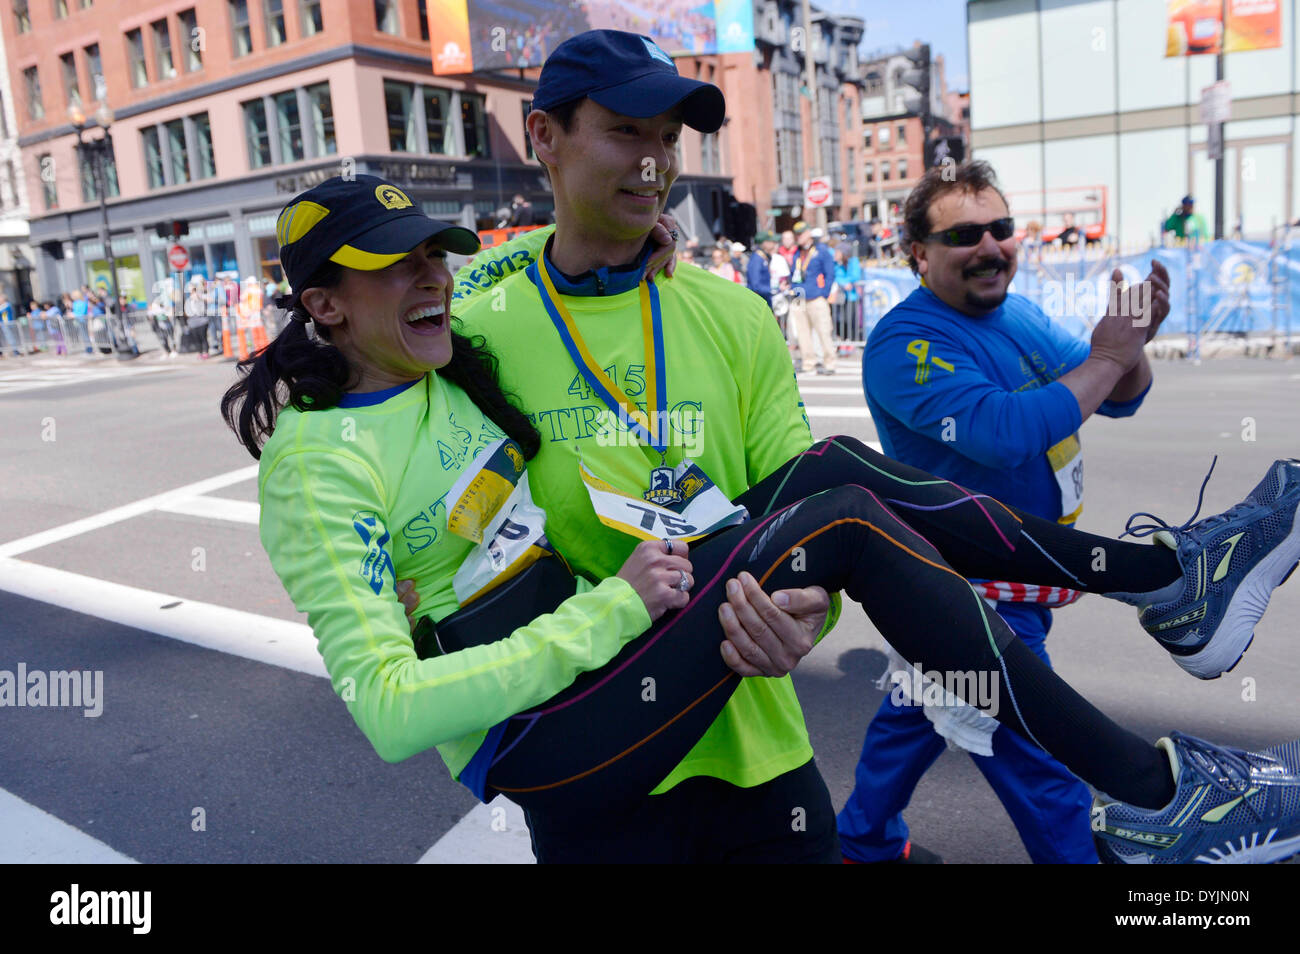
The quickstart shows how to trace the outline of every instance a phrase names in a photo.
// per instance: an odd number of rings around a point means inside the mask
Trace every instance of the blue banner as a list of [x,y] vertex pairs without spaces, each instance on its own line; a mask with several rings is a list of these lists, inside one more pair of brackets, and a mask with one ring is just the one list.
[[[1300,247],[1275,252],[1266,243],[1225,240],[1203,244],[1200,248],[1159,248],[1133,255],[1066,260],[1027,261],[1022,257],[1010,290],[1033,300],[1047,315],[1078,337],[1089,338],[1093,325],[1107,310],[1111,269],[1118,268],[1129,283],[1141,282],[1150,272],[1152,260],[1159,258],[1170,274],[1171,311],[1159,334],[1244,334],[1288,331],[1300,333]],[[864,335],[869,333],[882,316],[918,286],[918,279],[906,268],[864,268],[860,289]],[[1274,282],[1280,286],[1275,300]]]

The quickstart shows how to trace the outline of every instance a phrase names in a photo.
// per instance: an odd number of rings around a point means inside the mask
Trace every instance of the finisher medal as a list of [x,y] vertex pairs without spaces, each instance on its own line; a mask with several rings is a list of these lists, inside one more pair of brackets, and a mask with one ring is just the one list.
[[643,495],[645,500],[663,506],[669,506],[683,501],[683,495],[676,485],[675,472],[674,468],[664,465],[650,469],[649,489]]

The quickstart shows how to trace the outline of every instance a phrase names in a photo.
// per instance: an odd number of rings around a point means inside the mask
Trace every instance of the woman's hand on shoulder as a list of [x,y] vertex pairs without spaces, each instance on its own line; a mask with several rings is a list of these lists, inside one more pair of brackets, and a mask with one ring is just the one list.
[[[616,575],[629,583],[641,598],[653,623],[670,610],[683,608],[690,600],[689,590],[694,584],[687,544],[677,541],[651,540],[640,543],[624,563]],[[686,585],[682,588],[683,578]]]

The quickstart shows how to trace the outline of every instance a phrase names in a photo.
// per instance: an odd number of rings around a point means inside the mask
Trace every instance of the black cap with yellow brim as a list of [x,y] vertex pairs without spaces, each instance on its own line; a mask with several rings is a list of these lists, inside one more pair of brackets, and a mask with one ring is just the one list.
[[276,232],[282,266],[295,295],[305,288],[316,271],[328,261],[361,271],[377,270],[392,264],[429,239],[437,237],[445,250],[466,255],[474,254],[481,246],[477,235],[471,230],[426,216],[400,188],[376,176],[333,177],[294,198],[278,216]]

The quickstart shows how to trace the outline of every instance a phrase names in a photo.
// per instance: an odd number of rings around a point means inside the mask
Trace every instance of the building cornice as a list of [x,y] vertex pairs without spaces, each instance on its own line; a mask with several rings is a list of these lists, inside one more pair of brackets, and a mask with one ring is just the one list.
[[[195,86],[190,86],[115,110],[115,121],[158,110],[256,83],[347,59],[368,60],[420,68],[433,78],[432,65],[427,57],[363,44],[345,44],[275,64]],[[494,75],[488,78],[482,74],[463,74],[468,80],[528,92],[536,89],[536,81]],[[44,130],[18,137],[18,146],[25,147],[76,133],[74,128],[69,122]]]

